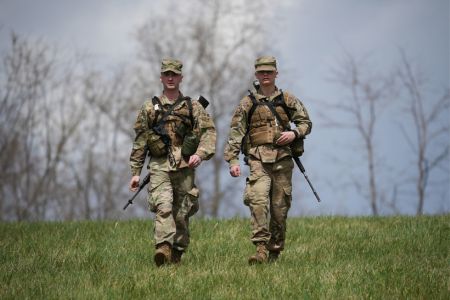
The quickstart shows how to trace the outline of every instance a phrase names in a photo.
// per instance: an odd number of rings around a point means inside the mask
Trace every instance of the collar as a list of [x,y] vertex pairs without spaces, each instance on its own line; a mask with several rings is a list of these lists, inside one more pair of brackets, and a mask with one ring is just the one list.
[[184,97],[184,96],[180,90],[179,95],[179,96],[177,100],[173,101],[170,101],[169,98],[162,93],[159,98],[161,102],[162,105],[167,105],[167,104],[171,105],[173,104],[179,99]]
[[264,95],[261,93],[261,89],[258,89],[256,95],[255,93],[255,98],[259,101],[269,100],[270,101],[274,101],[272,100],[281,94],[281,93],[277,86],[275,86],[275,91],[268,97]]

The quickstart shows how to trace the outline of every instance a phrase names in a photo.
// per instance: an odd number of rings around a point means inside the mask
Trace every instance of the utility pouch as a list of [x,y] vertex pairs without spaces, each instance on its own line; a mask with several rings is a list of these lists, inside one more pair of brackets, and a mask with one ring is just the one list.
[[182,142],[181,152],[182,156],[187,157],[188,157],[196,153],[199,143],[200,142],[198,137],[196,136],[194,132],[191,131],[184,135],[183,144]]
[[251,148],[251,144],[249,134],[246,134],[243,138],[241,144],[241,152],[245,155],[243,156],[248,156],[250,148]]
[[147,144],[148,148],[152,157],[161,157],[168,154],[167,148],[163,141],[162,142],[161,136],[157,135],[152,129],[148,135],[147,142]]
[[296,138],[290,145],[290,147],[292,154],[293,157],[298,157],[302,155],[304,151],[304,138]]
[[188,130],[187,126],[183,123],[181,123],[180,126],[177,127],[175,131],[175,132],[178,136],[182,138],[186,135]]

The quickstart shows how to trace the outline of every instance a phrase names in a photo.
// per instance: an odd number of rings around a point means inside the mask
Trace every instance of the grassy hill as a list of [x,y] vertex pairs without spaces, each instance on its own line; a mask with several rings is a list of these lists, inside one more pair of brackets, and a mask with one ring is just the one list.
[[0,299],[65,299],[69,298],[98,299],[286,299],[310,299],[361,298],[396,299],[400,298],[417,299],[450,299],[450,215],[437,216],[409,217],[370,217],[350,218],[338,217],[292,218],[288,219],[287,247],[277,263],[248,267],[247,258],[255,249],[249,241],[250,231],[249,221],[242,219],[218,220],[193,220],[191,224],[191,245],[181,265],[156,268],[153,263],[152,222],[140,220],[130,221],[43,223],[0,223]]

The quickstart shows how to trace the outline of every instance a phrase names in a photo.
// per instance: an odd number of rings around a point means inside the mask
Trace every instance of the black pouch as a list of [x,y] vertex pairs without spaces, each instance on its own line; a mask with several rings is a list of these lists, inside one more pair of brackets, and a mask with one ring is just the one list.
[[304,150],[304,138],[297,138],[290,144],[290,148],[292,153],[292,156],[297,157],[301,156],[303,154]]

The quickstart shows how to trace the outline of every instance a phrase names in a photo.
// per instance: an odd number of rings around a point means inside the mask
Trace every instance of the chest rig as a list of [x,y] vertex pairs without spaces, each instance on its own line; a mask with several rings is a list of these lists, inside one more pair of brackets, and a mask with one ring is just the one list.
[[[192,104],[190,97],[179,97],[174,104],[163,105],[158,97],[154,96],[152,99],[153,108],[150,114],[151,124],[148,124],[150,129],[147,138],[147,147],[152,157],[160,157],[168,155],[169,160],[171,165],[175,165],[175,159],[171,149],[171,145],[178,146],[182,145],[184,138],[188,132],[192,132],[192,128],[194,123],[193,119]],[[179,105],[184,101],[187,105]]]
[[291,118],[290,111],[284,100],[284,95],[282,90],[279,95],[271,101],[266,98],[258,101],[253,93],[249,91],[249,97],[252,101],[252,105],[248,113],[247,120],[247,134],[249,135],[251,146],[257,146],[265,144],[273,144],[279,137],[282,131],[290,129],[289,123]]
[[[277,139],[281,136],[281,132],[290,130],[291,111],[296,109],[288,107],[285,101],[283,91],[280,89],[280,94],[271,101],[266,98],[261,101],[257,100],[254,94],[250,90],[248,96],[252,102],[252,105],[249,110],[247,116],[247,130],[241,144],[241,151],[246,157],[251,146],[252,147],[267,144],[275,144]],[[290,145],[291,151],[293,156],[300,156],[303,152],[303,138],[298,139],[296,138]]]
[[[158,97],[152,97],[152,102],[154,109],[154,114],[152,124],[150,126],[156,134],[160,136],[165,145],[181,146],[184,138],[187,132],[192,130],[194,124],[192,102],[191,97],[180,97],[172,104],[163,105]],[[184,102],[187,105],[179,105]]]

